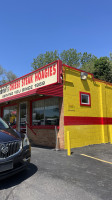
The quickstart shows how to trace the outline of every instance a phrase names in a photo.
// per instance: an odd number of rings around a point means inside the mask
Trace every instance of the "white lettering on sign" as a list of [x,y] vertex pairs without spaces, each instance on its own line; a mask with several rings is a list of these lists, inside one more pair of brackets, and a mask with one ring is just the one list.
[[31,73],[30,74],[23,77],[14,81],[14,82],[6,84],[6,85],[0,87],[0,99],[2,99],[23,93],[34,89],[49,85],[57,82],[57,63],[54,63],[54,64],[41,69],[37,71],[35,71]]

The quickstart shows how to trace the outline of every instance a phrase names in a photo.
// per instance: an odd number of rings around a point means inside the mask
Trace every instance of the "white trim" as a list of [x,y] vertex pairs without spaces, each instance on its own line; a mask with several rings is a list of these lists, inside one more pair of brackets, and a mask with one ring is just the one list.
[[[90,98],[89,94],[87,94],[81,93],[81,104],[88,105],[90,104]],[[86,103],[82,102],[82,96],[87,96],[88,98],[88,103]]]

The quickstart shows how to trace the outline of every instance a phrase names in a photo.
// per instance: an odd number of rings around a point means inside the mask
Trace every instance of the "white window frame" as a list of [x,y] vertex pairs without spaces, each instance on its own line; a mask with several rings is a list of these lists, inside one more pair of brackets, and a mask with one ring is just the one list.
[[[83,106],[91,106],[91,100],[90,93],[80,92],[80,105]],[[84,96],[88,97],[88,102],[86,103],[82,102],[82,96]]]

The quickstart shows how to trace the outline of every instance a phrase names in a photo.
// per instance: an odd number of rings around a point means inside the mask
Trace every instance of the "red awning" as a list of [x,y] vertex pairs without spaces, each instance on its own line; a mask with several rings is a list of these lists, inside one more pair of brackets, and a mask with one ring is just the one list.
[[36,89],[30,90],[26,92],[20,94],[5,98],[0,100],[0,104],[1,103],[14,100],[17,99],[29,96],[36,94],[41,94],[49,96],[54,96],[63,97],[63,84],[56,83],[58,84],[53,84],[46,86]]
[[56,96],[63,97],[63,85],[61,84],[54,84],[47,86],[37,89],[37,94],[41,94],[45,95]]

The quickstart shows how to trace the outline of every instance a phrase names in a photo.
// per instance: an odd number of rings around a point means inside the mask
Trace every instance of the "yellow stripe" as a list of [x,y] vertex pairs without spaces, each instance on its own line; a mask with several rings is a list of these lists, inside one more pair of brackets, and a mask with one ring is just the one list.
[[97,158],[89,156],[84,154],[80,154],[80,155],[91,158],[97,160],[101,162],[103,162],[107,163],[112,164],[112,162],[110,162]]

